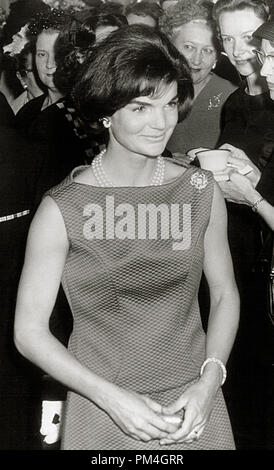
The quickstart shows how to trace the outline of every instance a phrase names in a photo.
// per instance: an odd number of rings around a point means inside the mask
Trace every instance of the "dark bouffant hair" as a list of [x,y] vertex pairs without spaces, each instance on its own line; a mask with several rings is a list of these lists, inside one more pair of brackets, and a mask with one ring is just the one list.
[[67,29],[60,32],[55,43],[54,49],[55,55],[55,60],[57,68],[54,77],[54,84],[59,91],[65,95],[69,93],[73,87],[83,59],[84,60],[88,50],[92,46],[95,41],[95,36],[94,32],[77,21],[73,21]]
[[155,96],[162,91],[163,85],[168,85],[176,81],[178,85],[179,117],[180,121],[189,113],[193,98],[193,86],[187,62],[165,35],[148,26],[137,25],[125,26],[113,32],[104,40],[94,47],[77,79],[77,83],[73,91],[73,97],[80,114],[92,124],[98,123],[103,116],[110,116],[139,96]]

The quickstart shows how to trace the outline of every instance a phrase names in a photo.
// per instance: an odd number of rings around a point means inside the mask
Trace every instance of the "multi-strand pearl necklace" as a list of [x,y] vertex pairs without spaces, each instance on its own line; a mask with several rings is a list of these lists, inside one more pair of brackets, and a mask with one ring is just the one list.
[[[112,183],[104,170],[102,163],[102,158],[106,151],[106,149],[104,149],[94,158],[91,165],[92,167],[93,173],[100,187],[114,187],[113,183]],[[162,185],[164,181],[165,169],[165,159],[161,156],[157,156],[157,164],[155,172],[151,182],[149,186],[155,186]]]

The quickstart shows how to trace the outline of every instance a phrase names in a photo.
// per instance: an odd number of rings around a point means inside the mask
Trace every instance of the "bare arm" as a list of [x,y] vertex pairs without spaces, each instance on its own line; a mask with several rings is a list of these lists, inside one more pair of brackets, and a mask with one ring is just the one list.
[[[227,238],[227,221],[225,204],[218,185],[215,184],[214,194],[210,221],[205,236],[204,245],[205,249],[204,268],[210,291],[211,304],[206,343],[206,357],[215,357],[226,363],[234,341],[238,325],[239,313],[239,298],[234,276]],[[220,367],[215,363],[208,363],[201,378],[193,385],[189,387],[177,401],[163,410],[169,413],[176,413],[183,409],[185,410],[183,425],[176,433],[162,440],[162,444],[168,444],[174,442],[190,442],[195,438],[194,430],[201,434],[213,408],[215,397],[221,383],[222,376]]]
[[[207,357],[216,357],[226,363],[234,341],[238,325],[239,315],[239,297],[235,281],[231,257],[227,237],[227,221],[226,210],[223,198],[217,185],[215,185],[214,198],[211,217],[205,238],[205,248],[204,271],[209,285],[211,304],[207,333],[206,354]],[[209,364],[206,369],[218,368],[215,364]]]
[[76,359],[51,333],[49,329],[49,320],[56,298],[69,248],[66,231],[62,217],[57,206],[50,197],[44,199],[31,225],[28,239],[25,262],[20,282],[18,294],[15,321],[15,342],[18,349],[24,356],[44,370],[53,377],[81,395],[85,397],[107,412],[121,429],[135,439],[147,441],[165,436],[167,432],[174,432],[179,424],[169,423],[161,415],[161,406],[150,399],[122,389],[95,374]]
[[90,393],[90,380],[89,373],[49,331],[49,319],[56,299],[69,246],[64,223],[58,208],[51,198],[46,198],[42,203],[31,225],[28,239],[24,266],[21,277],[18,291],[15,321],[15,343],[19,351],[26,357],[62,383],[86,396]]

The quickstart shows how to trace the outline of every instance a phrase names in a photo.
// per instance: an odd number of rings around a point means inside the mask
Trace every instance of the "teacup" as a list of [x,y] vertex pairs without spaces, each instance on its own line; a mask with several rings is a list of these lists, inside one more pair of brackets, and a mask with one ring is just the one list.
[[202,169],[209,170],[213,172],[221,172],[226,170],[228,161],[228,158],[230,154],[230,150],[224,149],[216,149],[212,150],[206,150],[198,151],[196,154]]

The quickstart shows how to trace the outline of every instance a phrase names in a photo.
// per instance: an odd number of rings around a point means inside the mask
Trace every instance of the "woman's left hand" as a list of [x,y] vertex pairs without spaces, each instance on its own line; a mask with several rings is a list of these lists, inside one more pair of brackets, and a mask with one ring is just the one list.
[[190,443],[199,438],[203,432],[208,419],[213,408],[216,391],[213,392],[211,387],[207,387],[201,378],[199,381],[192,385],[172,404],[166,407],[163,407],[163,413],[170,415],[177,414],[183,410],[184,410],[184,415],[181,427],[174,433],[160,440],[161,445],[178,443],[182,442],[186,443]]

